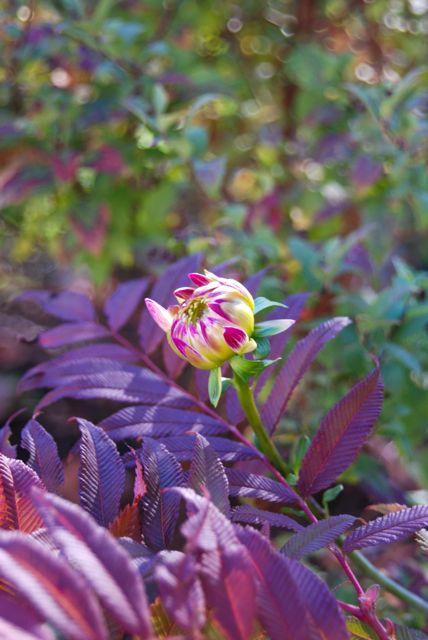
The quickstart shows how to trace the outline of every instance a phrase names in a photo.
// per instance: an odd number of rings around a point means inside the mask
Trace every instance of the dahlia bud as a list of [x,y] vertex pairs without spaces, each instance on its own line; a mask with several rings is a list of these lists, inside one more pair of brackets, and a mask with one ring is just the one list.
[[189,278],[197,287],[181,287],[174,292],[179,304],[166,309],[153,300],[146,298],[146,306],[154,320],[166,333],[170,344],[175,353],[199,369],[216,369],[234,356],[244,354],[255,350],[257,345],[252,336],[254,329],[254,301],[249,291],[241,284],[234,279],[220,278],[205,270],[204,274],[196,273],[189,274]]

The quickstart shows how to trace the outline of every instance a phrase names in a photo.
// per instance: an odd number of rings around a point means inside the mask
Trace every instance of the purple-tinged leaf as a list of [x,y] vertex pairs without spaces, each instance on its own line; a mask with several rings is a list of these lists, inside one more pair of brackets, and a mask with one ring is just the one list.
[[351,322],[349,318],[343,317],[337,317],[323,323],[314,329],[303,339],[298,341],[276,377],[274,385],[262,410],[262,420],[272,435],[274,430],[286,408],[290,398],[305,372],[325,343],[332,339]]
[[394,512],[376,519],[353,530],[346,539],[342,549],[347,553],[357,549],[361,549],[370,546],[375,546],[379,544],[388,544],[402,539],[409,536],[419,530],[428,526],[428,506],[424,505],[418,505],[413,507]]
[[5,424],[0,430],[0,453],[1,453],[10,458],[16,458],[16,445],[10,445],[10,438],[12,433],[10,424],[16,416],[22,412],[21,409],[9,418]]
[[129,320],[140,302],[142,297],[149,285],[149,278],[139,278],[120,283],[107,300],[105,304],[104,309],[110,328],[115,332],[119,331]]
[[[224,438],[206,436],[208,442],[212,446],[220,460],[223,462],[230,462],[253,459],[257,456],[253,449],[239,442]],[[162,438],[158,438],[157,441],[163,443],[168,450],[181,462],[191,460],[196,435],[190,434],[182,436]]]
[[352,463],[367,439],[380,414],[383,398],[383,386],[380,376],[380,369],[377,365],[368,375],[351,389],[325,416],[310,446],[303,459],[300,471],[298,486],[302,494],[306,496],[316,493],[334,483],[339,475]]
[[28,536],[13,532],[0,532],[0,574],[30,607],[48,621],[70,640],[107,640],[107,632],[99,605],[84,579],[62,558],[53,554],[41,544]]
[[161,552],[158,557],[154,572],[156,584],[158,588],[162,603],[171,619],[186,632],[193,634],[203,627],[206,621],[206,603],[201,581],[198,575],[198,565],[194,556],[176,551]]
[[181,435],[188,431],[198,432],[206,436],[224,434],[228,432],[227,428],[220,421],[199,412],[176,409],[160,406],[143,406],[128,407],[115,413],[101,421],[98,426],[102,427],[112,439],[117,441],[129,438],[137,438],[145,436],[154,437],[161,437]]
[[77,419],[81,433],[80,451],[79,488],[81,506],[92,515],[99,524],[107,527],[117,515],[125,484],[125,469],[115,444],[102,429],[83,419]]
[[275,480],[260,475],[233,469],[226,469],[226,473],[229,481],[229,495],[238,497],[249,497],[276,503],[285,504],[295,504],[298,500],[298,496],[288,487]]
[[126,552],[107,530],[97,525],[94,520],[79,507],[52,494],[43,493],[33,491],[33,498],[38,507],[48,529],[49,534],[57,546],[74,566],[80,571],[97,594],[105,608],[122,626],[129,633],[140,635],[144,639],[153,637],[144,586],[137,569]]
[[3,640],[11,640],[15,639],[24,640],[55,640],[53,633],[49,629],[42,618],[35,613],[33,609],[17,599],[12,597],[3,591],[0,595],[0,638]]
[[251,505],[242,505],[233,510],[231,521],[241,523],[262,525],[267,524],[274,527],[282,528],[296,532],[303,530],[303,527],[293,519],[283,514],[269,511],[257,508]]
[[143,467],[144,480],[146,485],[146,491],[141,502],[143,511],[142,526],[144,539],[147,545],[156,550],[163,550],[170,545],[174,534],[179,513],[178,505],[180,499],[174,494],[163,490],[170,487],[184,486],[184,477],[181,468],[174,456],[161,444],[154,440],[145,439],[140,457]]
[[251,637],[256,615],[256,588],[252,566],[244,546],[238,543],[227,547],[218,549],[203,555],[201,573],[208,607],[213,610],[214,618],[221,628],[223,632],[229,640],[247,640]]
[[91,301],[86,295],[71,291],[65,291],[45,301],[43,307],[46,312],[56,317],[66,321],[95,321],[95,310]]
[[413,629],[400,625],[396,624],[394,629],[395,635],[396,640],[428,640],[428,635],[418,630]]
[[18,384],[18,392],[21,393],[25,391],[43,386],[45,373],[53,376],[58,367],[60,372],[66,363],[77,369],[81,365],[81,361],[89,362],[93,359],[98,360],[110,361],[129,363],[137,359],[135,354],[122,346],[108,343],[99,343],[71,349],[57,357],[39,364],[27,371]]
[[206,401],[208,398],[208,389],[209,371],[195,368],[194,371],[194,378],[196,386],[198,396],[202,401]]
[[237,530],[239,538],[249,551],[258,583],[257,596],[257,608],[260,621],[272,640],[330,640],[348,640],[349,636],[347,632],[345,623],[336,601],[324,583],[304,566],[296,561],[284,557],[273,548],[267,539],[254,529],[246,528]]
[[326,547],[333,542],[338,536],[342,534],[352,525],[355,520],[353,516],[347,515],[331,516],[324,520],[311,524],[290,538],[280,551],[287,557],[299,560],[305,556]]
[[160,404],[182,408],[192,406],[192,400],[179,390],[172,387],[166,382],[148,370],[128,365],[125,370],[115,371],[109,371],[86,376],[82,375],[75,383],[62,386],[47,393],[38,404],[36,410],[40,410],[58,400],[66,397],[78,399],[105,399],[118,402],[141,404],[141,403],[154,404]]
[[31,419],[24,428],[21,434],[21,447],[25,448],[30,454],[27,464],[36,472],[48,490],[53,492],[64,482],[64,476],[62,464],[58,454],[57,446],[54,439],[37,420]]
[[109,336],[108,330],[103,326],[91,321],[82,321],[80,322],[69,322],[44,331],[39,337],[39,344],[45,349],[55,348],[95,339],[103,338]]
[[199,434],[195,436],[195,441],[188,478],[188,486],[192,488],[198,493],[202,491],[207,491],[213,504],[225,515],[228,517],[230,513],[229,496],[229,486],[226,474],[224,468],[215,451],[206,439]]
[[30,489],[34,486],[44,490],[44,485],[33,470],[19,460],[11,459],[0,453],[0,528],[5,529],[17,529],[27,533],[31,533],[44,525],[31,500],[29,496]]
[[267,272],[266,267],[253,274],[247,278],[244,282],[244,286],[246,287],[253,297],[257,295],[260,286]]
[[[154,286],[151,292],[150,297],[162,306],[167,306],[173,302],[172,292],[178,288],[188,284],[187,278],[187,274],[198,270],[201,262],[201,258],[200,254],[196,254],[184,258],[173,264],[166,269]],[[139,330],[140,340],[143,347],[148,353],[152,353],[158,346],[164,337],[164,333],[156,324],[153,320],[148,311],[144,309],[141,315]]]

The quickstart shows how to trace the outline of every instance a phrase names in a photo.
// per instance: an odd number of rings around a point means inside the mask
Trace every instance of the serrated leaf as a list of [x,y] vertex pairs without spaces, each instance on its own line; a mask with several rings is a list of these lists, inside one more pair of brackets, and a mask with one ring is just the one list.
[[198,493],[207,491],[213,504],[225,515],[229,517],[230,509],[228,496],[229,494],[229,485],[225,471],[223,466],[215,451],[206,439],[200,435],[196,435],[194,448],[188,478],[188,486],[193,489]]
[[281,549],[281,553],[291,558],[299,560],[305,556],[325,547],[332,543],[338,536],[342,534],[352,525],[355,520],[354,516],[344,515],[334,516],[327,519],[313,523],[291,537]]
[[53,438],[36,419],[31,419],[25,426],[21,434],[21,446],[28,451],[30,455],[27,464],[35,471],[49,491],[54,491],[64,482],[64,474],[62,464],[58,454],[57,446]]
[[395,629],[396,640],[428,640],[428,635],[427,635],[421,631],[413,629],[400,625],[396,624]]
[[232,521],[242,523],[263,525],[264,524],[268,524],[273,527],[282,528],[296,532],[303,529],[302,525],[301,525],[291,518],[283,514],[257,508],[251,505],[242,505],[233,510],[232,516]]
[[314,329],[304,339],[299,340],[281,368],[266,402],[262,409],[263,422],[270,432],[273,433],[285,409],[292,394],[306,371],[324,344],[333,338],[351,322],[347,317],[338,317],[323,323]]
[[77,420],[81,432],[80,451],[79,486],[79,491],[81,504],[96,520],[100,524],[107,527],[117,515],[125,484],[125,469],[115,444],[102,429],[83,419]]
[[250,497],[281,504],[295,504],[298,499],[295,493],[287,486],[277,481],[264,476],[235,469],[226,469],[226,473],[229,481],[229,492],[231,496]]
[[39,616],[35,611],[33,611],[21,601],[3,592],[0,595],[0,638],[5,640],[15,638],[21,640],[55,640],[53,633],[47,626],[43,617]]
[[152,637],[148,606],[143,583],[136,568],[128,555],[121,546],[105,528],[98,526],[92,518],[78,506],[51,494],[37,492],[33,491],[32,497],[42,516],[49,533],[56,545],[73,565],[83,574],[87,582],[97,594],[103,605],[123,627],[126,631],[147,638]]
[[353,461],[364,444],[380,414],[383,397],[383,386],[378,365],[369,375],[352,388],[325,416],[303,460],[300,471],[298,487],[304,496],[314,494],[332,484],[337,478]]
[[44,485],[34,471],[20,460],[11,459],[0,453],[0,527],[3,529],[16,529],[26,533],[31,533],[43,526],[43,521],[29,498],[30,490],[34,486],[44,490]]
[[355,529],[347,538],[344,543],[343,548],[346,553],[357,549],[361,549],[370,546],[375,546],[379,544],[386,544],[400,540],[423,528],[428,526],[428,506],[423,505],[420,505],[405,509],[383,516]]
[[97,601],[84,579],[62,558],[53,554],[41,544],[28,536],[18,533],[0,532],[0,574],[28,605],[71,640],[107,640],[107,633],[103,618]]

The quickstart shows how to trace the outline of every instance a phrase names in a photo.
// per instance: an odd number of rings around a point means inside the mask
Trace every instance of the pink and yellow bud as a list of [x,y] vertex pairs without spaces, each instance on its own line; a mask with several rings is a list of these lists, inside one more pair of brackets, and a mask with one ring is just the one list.
[[197,287],[182,287],[174,292],[179,304],[166,309],[151,299],[146,299],[146,306],[154,320],[162,330],[166,332],[172,349],[181,357],[197,368],[206,369],[217,368],[234,356],[250,352],[256,349],[256,343],[251,337],[254,330],[254,301],[249,291],[236,280],[219,277],[205,270],[204,274],[192,273],[188,277]]

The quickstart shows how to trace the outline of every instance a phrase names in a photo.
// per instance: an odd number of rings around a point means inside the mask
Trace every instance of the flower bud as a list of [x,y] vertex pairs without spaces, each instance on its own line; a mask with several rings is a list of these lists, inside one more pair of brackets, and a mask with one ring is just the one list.
[[257,345],[251,337],[254,330],[254,301],[249,291],[241,284],[234,279],[220,278],[205,270],[204,274],[192,273],[188,277],[197,287],[183,287],[173,292],[179,303],[166,309],[151,299],[145,298],[146,306],[154,320],[167,334],[170,345],[176,354],[194,366],[201,369],[215,369],[235,355],[239,355],[253,351]]

